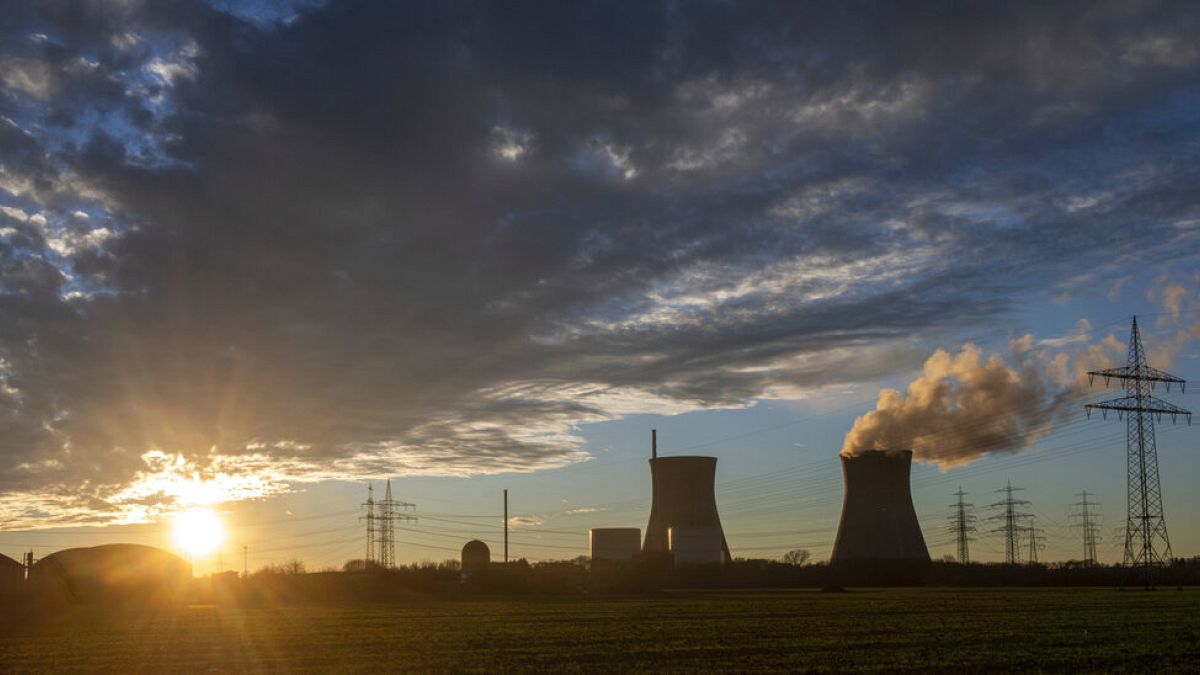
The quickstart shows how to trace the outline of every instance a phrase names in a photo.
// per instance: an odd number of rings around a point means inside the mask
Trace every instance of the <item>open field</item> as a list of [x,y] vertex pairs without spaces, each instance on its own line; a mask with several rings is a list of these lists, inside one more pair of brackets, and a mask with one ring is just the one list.
[[398,671],[694,671],[794,670],[1183,671],[1200,669],[1200,590],[1152,592],[1080,589],[911,589],[826,594],[810,591],[669,594],[650,598],[449,601],[424,599],[398,605],[296,605],[265,608],[194,606],[167,613],[141,615],[76,608],[34,624],[6,625],[0,639],[0,670],[15,671],[95,669],[109,671]]

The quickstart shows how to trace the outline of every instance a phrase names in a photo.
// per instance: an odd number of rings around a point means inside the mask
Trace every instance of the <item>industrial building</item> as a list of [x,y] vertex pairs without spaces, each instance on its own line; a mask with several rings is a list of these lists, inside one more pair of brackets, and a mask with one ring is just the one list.
[[486,572],[490,564],[490,550],[486,543],[479,540],[471,540],[464,545],[461,552],[461,559],[462,571],[466,574],[471,575]]
[[715,477],[717,458],[705,456],[685,456],[657,457],[656,432],[652,432],[652,456],[649,461],[652,481],[652,506],[642,551],[649,553],[673,553],[677,564],[696,564],[712,562],[729,562],[731,558],[718,513],[715,496]]
[[639,528],[592,528],[589,532],[590,555],[592,560],[623,561],[630,560],[639,553],[641,546],[641,532]]
[[28,581],[32,590],[45,600],[69,603],[85,603],[117,600],[128,602],[175,603],[185,599],[192,580],[192,565],[177,556],[161,549],[135,544],[111,544],[92,547],[66,549],[42,558],[30,568]]
[[25,575],[24,566],[18,561],[4,555],[0,554],[0,594],[9,594],[19,591],[22,587]]
[[844,495],[843,508],[830,562],[848,577],[866,581],[875,580],[899,583],[912,582],[931,561],[912,502],[909,480],[912,456],[911,450],[895,451],[868,451],[852,456],[841,455],[844,480]]

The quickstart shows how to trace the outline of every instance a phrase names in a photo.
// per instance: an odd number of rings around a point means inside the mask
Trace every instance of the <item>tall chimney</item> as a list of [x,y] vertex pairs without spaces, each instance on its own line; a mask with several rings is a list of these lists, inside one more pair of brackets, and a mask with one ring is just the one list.
[[657,458],[657,433],[656,429],[652,429],[652,434],[651,438],[652,442],[652,459]]

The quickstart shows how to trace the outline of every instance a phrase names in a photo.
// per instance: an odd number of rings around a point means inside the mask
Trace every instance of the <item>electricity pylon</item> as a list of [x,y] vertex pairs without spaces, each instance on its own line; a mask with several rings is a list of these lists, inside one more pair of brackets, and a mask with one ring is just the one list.
[[1044,547],[1045,536],[1043,534],[1044,530],[1036,527],[1034,516],[1030,514],[1027,516],[1029,525],[1023,528],[1023,530],[1028,538],[1029,548],[1027,563],[1034,564],[1038,564],[1038,551]]
[[1087,565],[1094,565],[1098,562],[1097,543],[1101,536],[1099,532],[1100,524],[1100,516],[1098,512],[1099,504],[1088,500],[1089,494],[1086,490],[1077,495],[1082,500],[1072,504],[1072,509],[1069,514],[1069,518],[1073,521],[1072,526],[1081,528],[1083,536],[1083,562]]
[[416,508],[414,504],[393,499],[389,480],[388,480],[384,499],[378,503],[378,511],[375,516],[377,526],[379,554],[378,561],[379,565],[387,570],[395,567],[395,553],[394,524],[398,521],[416,521],[415,517],[402,511]]
[[376,556],[376,548],[375,503],[373,497],[373,487],[368,483],[368,500],[362,505],[366,507],[366,515],[362,519],[366,521],[366,561],[369,567],[371,563],[377,563]]
[[958,562],[965,564],[970,563],[969,543],[972,539],[969,534],[976,531],[975,522],[977,518],[970,510],[975,505],[964,502],[963,498],[967,493],[961,490],[961,485],[955,494],[957,502],[951,506],[954,510],[950,518],[949,528],[956,538],[957,544]]
[[990,509],[1003,507],[1004,511],[988,519],[1002,521],[1001,526],[991,531],[1002,533],[1005,538],[1005,563],[1010,564],[1020,564],[1020,534],[1022,529],[1021,522],[1028,517],[1027,513],[1018,511],[1017,507],[1029,505],[1030,501],[1014,499],[1013,492],[1023,489],[1012,487],[1010,481],[1005,487],[995,492],[1005,492],[1005,498],[999,502],[990,505]]
[[1131,567],[1142,566],[1146,588],[1154,588],[1154,569],[1171,563],[1172,553],[1164,518],[1154,430],[1155,417],[1161,422],[1164,415],[1169,415],[1173,423],[1179,415],[1185,417],[1190,425],[1191,412],[1153,396],[1156,385],[1162,382],[1169,393],[1172,384],[1177,384],[1184,390],[1185,380],[1148,365],[1137,322],[1133,317],[1126,366],[1088,372],[1090,384],[1096,376],[1103,378],[1106,388],[1111,380],[1118,380],[1124,385],[1126,396],[1084,406],[1089,416],[1093,410],[1099,410],[1105,420],[1109,411],[1113,411],[1127,422],[1127,497],[1128,511],[1125,538],[1124,564]]

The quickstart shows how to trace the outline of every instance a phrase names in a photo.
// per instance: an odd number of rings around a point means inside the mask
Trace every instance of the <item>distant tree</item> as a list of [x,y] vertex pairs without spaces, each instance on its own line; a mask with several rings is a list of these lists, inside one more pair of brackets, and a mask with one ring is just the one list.
[[803,549],[795,549],[785,553],[782,559],[783,563],[791,565],[801,566],[807,564],[811,557],[810,551]]
[[294,558],[281,564],[273,564],[265,566],[256,571],[254,575],[265,575],[269,576],[288,575],[298,575],[307,573],[304,563],[300,560]]
[[344,572],[363,572],[373,570],[383,569],[377,562],[364,559],[353,559],[346,562],[342,568]]

